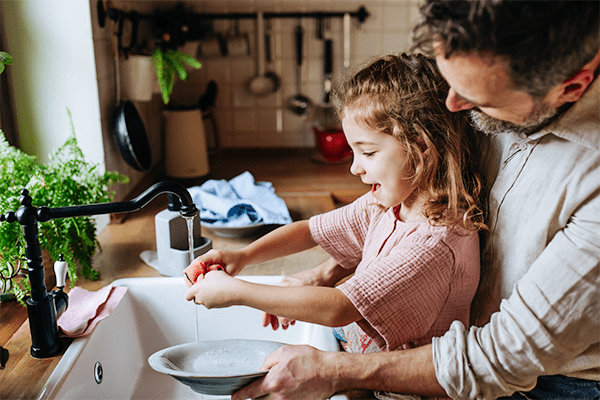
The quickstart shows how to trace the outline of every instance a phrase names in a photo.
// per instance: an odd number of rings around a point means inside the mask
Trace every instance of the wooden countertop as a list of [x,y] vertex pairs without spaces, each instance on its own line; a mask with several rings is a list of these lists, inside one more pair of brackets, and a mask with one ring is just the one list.
[[[339,204],[348,203],[367,191],[367,187],[349,173],[349,164],[327,165],[310,162],[312,151],[280,150],[242,150],[226,152],[219,158],[211,159],[211,179],[230,179],[245,171],[250,171],[257,181],[272,181],[278,195],[285,200],[293,220],[299,220],[333,209]],[[122,223],[111,223],[98,236],[102,249],[94,258],[94,266],[101,274],[101,279],[93,282],[81,279],[77,282],[78,286],[91,290],[97,290],[117,279],[127,277],[156,277],[161,276],[155,269],[147,265],[140,259],[139,254],[145,250],[156,250],[154,223],[154,215],[166,207],[167,196],[161,196],[139,211],[129,214]],[[61,355],[48,359],[35,359],[29,354],[31,343],[26,310],[15,301],[0,302],[0,345],[9,350],[10,356],[5,369],[0,371],[0,399],[35,399],[41,394],[44,384],[60,360]],[[316,266],[328,257],[322,249],[313,249],[282,259],[248,267],[243,273],[249,275],[288,275],[303,269]],[[215,248],[241,248],[255,239],[257,235],[236,239],[223,238],[215,235],[208,229],[203,229],[202,235],[211,239]],[[202,181],[181,182],[189,187]],[[70,340],[64,339],[65,346],[69,345]]]

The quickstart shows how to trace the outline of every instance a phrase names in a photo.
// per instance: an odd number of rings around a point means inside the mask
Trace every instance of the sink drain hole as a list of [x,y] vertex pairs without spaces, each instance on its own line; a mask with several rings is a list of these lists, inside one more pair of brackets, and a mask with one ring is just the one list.
[[97,384],[101,384],[103,379],[103,368],[101,363],[100,362],[96,362],[94,368],[94,378]]

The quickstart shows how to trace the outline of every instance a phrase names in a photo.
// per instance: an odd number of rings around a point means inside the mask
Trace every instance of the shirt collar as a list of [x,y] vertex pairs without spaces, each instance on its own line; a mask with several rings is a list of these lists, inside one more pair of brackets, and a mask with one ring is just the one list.
[[529,140],[535,140],[547,134],[553,134],[568,141],[576,143],[594,150],[600,151],[600,78],[596,78],[581,98],[568,110],[554,122],[540,131],[529,136]]

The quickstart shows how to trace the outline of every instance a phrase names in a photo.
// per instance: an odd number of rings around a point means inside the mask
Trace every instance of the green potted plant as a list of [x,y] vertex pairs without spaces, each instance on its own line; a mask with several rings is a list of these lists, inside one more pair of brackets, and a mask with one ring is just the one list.
[[168,104],[173,88],[176,74],[183,81],[187,80],[188,74],[186,67],[191,67],[195,69],[201,68],[201,63],[190,55],[174,49],[169,49],[163,50],[161,46],[157,46],[152,55],[153,61],[157,76],[162,98],[165,105]]
[[[47,164],[40,164],[35,158],[8,144],[3,134],[0,130],[0,212],[15,211],[20,207],[19,198],[22,189],[27,188],[32,198],[34,206],[60,207],[65,206],[107,202],[111,201],[114,194],[107,189],[116,182],[127,182],[128,178],[115,172],[101,172],[98,165],[87,162],[77,142],[71,120],[73,132],[64,145],[55,152]],[[42,250],[48,253],[51,259],[56,261],[61,253],[69,265],[68,276],[72,286],[77,281],[79,267],[83,277],[92,280],[98,279],[99,274],[92,266],[92,258],[99,245],[96,234],[95,221],[90,217],[58,219],[39,223],[39,237]],[[6,298],[15,295],[21,302],[30,289],[27,276],[21,277],[18,271],[27,269],[25,257],[25,246],[21,226],[16,223],[0,223],[0,296]]]

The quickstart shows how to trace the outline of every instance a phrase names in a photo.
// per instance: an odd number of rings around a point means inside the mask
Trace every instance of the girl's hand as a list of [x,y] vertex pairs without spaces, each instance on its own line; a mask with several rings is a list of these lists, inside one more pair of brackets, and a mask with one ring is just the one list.
[[223,271],[212,271],[207,273],[204,278],[193,285],[185,294],[185,299],[189,301],[193,300],[196,304],[203,305],[208,309],[215,308],[223,308],[235,305],[235,299],[241,294],[243,282],[229,275]]
[[213,270],[220,269],[225,270],[229,275],[234,276],[241,272],[245,266],[241,252],[237,251],[223,251],[213,249],[198,257],[187,267],[183,270],[184,280],[187,286],[190,287],[197,282],[197,280],[202,278],[205,273]]
[[[314,285],[314,281],[308,277],[307,271],[303,271],[289,276],[286,276],[280,281],[279,286],[307,286]],[[296,321],[288,319],[283,317],[279,317],[268,313],[263,313],[263,327],[271,326],[273,330],[277,330],[281,326],[282,329],[285,330],[289,328],[289,326],[294,325]]]

